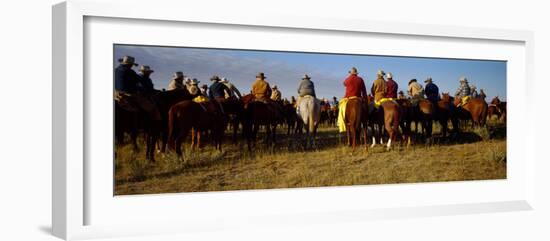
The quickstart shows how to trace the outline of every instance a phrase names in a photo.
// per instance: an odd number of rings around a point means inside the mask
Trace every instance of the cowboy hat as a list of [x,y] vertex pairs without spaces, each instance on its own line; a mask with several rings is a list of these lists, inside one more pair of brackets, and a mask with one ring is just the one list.
[[266,78],[263,72],[261,72],[257,74],[256,77],[257,78],[265,79]]
[[357,74],[358,72],[357,68],[356,67],[352,67],[350,71],[348,72],[351,74]]
[[301,79],[304,80],[306,79],[309,80],[312,78],[306,74],[305,74],[303,78]]
[[271,88],[274,89],[278,89],[278,87],[279,86],[275,85]]
[[182,73],[184,72],[178,71],[173,74],[173,79],[176,79],[183,78],[186,76]]
[[393,77],[392,73],[388,72],[386,75],[386,78],[391,79]]
[[228,83],[229,82],[227,78],[223,77],[224,78],[221,78],[220,82],[224,83]]
[[119,58],[119,62],[124,65],[128,64],[131,65],[137,66],[139,64],[135,63],[135,58],[131,56],[123,56],[120,60]]
[[191,85],[197,85],[201,82],[199,81],[195,78],[193,78],[190,82]]
[[382,70],[378,70],[377,75],[384,76],[385,74],[386,73]]
[[216,80],[219,81],[220,80],[219,76],[215,75],[211,77],[210,80],[212,81]]
[[424,81],[425,83],[432,82],[432,78],[430,77],[429,77]]
[[460,82],[466,82],[467,83],[468,82],[466,77],[462,76],[460,79]]
[[155,71],[151,69],[150,66],[146,65],[142,65],[142,67],[141,65],[139,71],[143,73],[152,73]]
[[409,85],[413,82],[417,82],[417,80],[415,79],[411,79],[408,83]]

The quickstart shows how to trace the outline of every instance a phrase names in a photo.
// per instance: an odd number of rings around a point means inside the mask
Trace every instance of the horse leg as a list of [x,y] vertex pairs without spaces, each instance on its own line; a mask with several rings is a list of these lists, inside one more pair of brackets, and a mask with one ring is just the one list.
[[372,143],[370,147],[372,148],[375,147],[376,143],[376,139],[375,126],[372,122],[370,125],[370,126],[372,133]]
[[191,139],[190,150],[193,151],[195,150],[195,139],[198,133],[196,132],[194,128],[192,128],[191,131]]

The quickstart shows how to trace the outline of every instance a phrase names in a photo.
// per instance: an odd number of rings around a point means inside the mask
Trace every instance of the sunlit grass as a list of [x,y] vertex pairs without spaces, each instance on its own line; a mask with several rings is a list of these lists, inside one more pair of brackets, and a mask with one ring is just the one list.
[[[486,136],[479,141],[454,142],[429,145],[415,144],[409,148],[398,142],[389,153],[381,145],[365,150],[365,146],[361,145],[354,151],[345,145],[345,137],[338,134],[335,128],[320,128],[316,148],[305,150],[300,139],[288,138],[280,129],[276,147],[268,147],[260,141],[253,152],[248,152],[243,140],[237,145],[231,144],[230,138],[226,138],[223,152],[215,151],[207,142],[205,148],[190,151],[188,143],[184,144],[185,162],[178,162],[174,153],[156,154],[157,162],[151,163],[144,160],[144,148],[137,153],[133,153],[132,148],[128,145],[117,148],[117,155],[115,175],[115,193],[119,195],[124,194],[132,194],[211,191],[327,186],[377,184],[496,179],[506,178],[506,146],[505,133],[497,133],[500,138],[490,138],[497,130],[470,130],[471,135]],[[434,125],[434,132],[439,132],[438,125]]]

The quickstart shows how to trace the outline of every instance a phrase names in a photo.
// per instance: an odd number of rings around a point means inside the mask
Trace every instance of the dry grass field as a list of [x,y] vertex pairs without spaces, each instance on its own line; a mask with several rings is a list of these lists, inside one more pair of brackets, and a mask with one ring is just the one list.
[[[506,179],[506,134],[504,125],[493,121],[488,129],[465,130],[461,135],[450,141],[439,141],[437,137],[435,144],[427,146],[422,143],[417,143],[408,148],[399,144],[394,146],[393,150],[387,151],[380,145],[365,151],[364,145],[354,151],[347,147],[335,128],[322,127],[318,136],[319,141],[316,148],[307,151],[302,148],[301,141],[289,138],[279,130],[278,141],[276,147],[268,147],[260,143],[255,151],[249,153],[243,144],[233,145],[229,137],[225,139],[223,152],[216,151],[207,142],[204,148],[190,152],[186,142],[185,147],[185,163],[178,162],[174,153],[169,153],[165,155],[157,154],[157,162],[151,164],[144,160],[144,150],[134,153],[130,145],[125,145],[117,148],[117,158],[115,162],[115,195],[188,192],[307,187],[428,182],[499,179]],[[436,124],[435,133],[439,132]]]

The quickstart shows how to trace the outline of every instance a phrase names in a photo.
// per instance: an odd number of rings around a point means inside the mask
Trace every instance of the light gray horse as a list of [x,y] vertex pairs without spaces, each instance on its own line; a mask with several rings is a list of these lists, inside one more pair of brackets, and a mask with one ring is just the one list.
[[298,108],[297,109],[298,114],[303,123],[306,130],[306,140],[305,144],[306,148],[310,144],[315,147],[315,142],[317,130],[320,120],[321,107],[320,106],[320,100],[310,95],[305,96],[300,98],[299,102],[297,104]]

